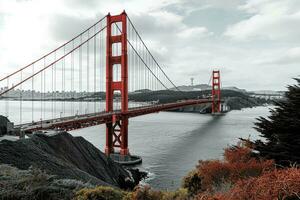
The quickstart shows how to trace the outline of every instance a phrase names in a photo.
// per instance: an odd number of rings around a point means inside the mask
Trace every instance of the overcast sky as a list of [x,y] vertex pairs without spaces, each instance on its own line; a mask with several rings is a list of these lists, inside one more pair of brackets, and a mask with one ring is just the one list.
[[190,78],[194,77],[194,83],[207,83],[212,69],[221,69],[223,86],[235,86],[249,90],[260,90],[265,89],[284,90],[286,85],[295,83],[291,78],[300,76],[300,0],[16,0],[0,0],[0,58],[1,76],[29,63],[34,59],[46,53],[77,34],[110,12],[112,14],[118,14],[125,9],[150,49],[155,54],[169,76],[177,85],[190,84]]

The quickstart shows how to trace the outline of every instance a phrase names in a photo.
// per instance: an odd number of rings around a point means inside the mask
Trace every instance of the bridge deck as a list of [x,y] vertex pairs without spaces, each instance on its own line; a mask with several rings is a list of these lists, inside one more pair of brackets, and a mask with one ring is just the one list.
[[66,117],[46,120],[36,122],[17,125],[16,124],[15,128],[27,132],[50,129],[65,130],[67,131],[86,127],[93,126],[105,123],[109,123],[116,119],[119,119],[126,115],[129,118],[136,117],[142,115],[163,111],[168,110],[175,109],[181,107],[193,105],[210,103],[213,101],[209,99],[198,99],[194,100],[188,100],[172,103],[160,104],[131,109],[126,113],[121,113],[121,110],[108,113],[106,112],[101,112],[89,114]]

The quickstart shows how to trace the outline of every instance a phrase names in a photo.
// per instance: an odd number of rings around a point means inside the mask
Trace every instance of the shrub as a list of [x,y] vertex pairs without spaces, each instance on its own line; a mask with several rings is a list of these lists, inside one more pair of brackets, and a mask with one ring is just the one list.
[[19,177],[15,183],[15,187],[21,190],[29,191],[36,187],[38,187],[46,185],[49,183],[50,183],[54,176],[52,175],[48,175],[46,172],[39,169],[31,166],[28,170],[26,176],[24,173],[23,176]]
[[246,162],[250,160],[251,159],[251,155],[252,149],[247,146],[247,140],[243,140],[245,141],[241,141],[235,146],[229,147],[224,150],[224,160],[228,162],[229,163]]
[[294,168],[287,168],[289,169],[274,170],[270,172],[266,173],[261,176],[238,181],[232,189],[225,193],[221,194],[217,194],[213,196],[206,196],[203,194],[199,194],[196,199],[211,200],[247,200],[245,199],[271,200],[276,199],[281,200],[285,200],[300,199],[300,169]]
[[157,191],[152,189],[148,186],[143,186],[145,187],[136,187],[134,191],[129,193],[125,196],[123,200],[188,200],[188,193],[186,189],[181,189],[174,191],[169,192],[167,191]]
[[266,160],[251,158],[251,149],[242,145],[238,145],[238,146],[225,149],[224,155],[225,161],[224,162],[216,160],[212,161],[200,161],[197,167],[199,174],[200,172],[202,183],[202,190],[209,190],[213,192],[224,189],[223,185],[227,186],[233,184],[239,180],[244,179],[250,177],[255,177],[261,175],[264,171],[268,171],[274,169],[274,162],[271,160]]
[[[64,180],[62,183],[59,179],[55,179],[55,176],[47,174],[47,173],[37,168],[31,167],[27,170],[21,170],[15,167],[7,165],[0,165],[0,199],[20,199],[24,200],[39,199],[71,199],[74,193],[72,189],[79,188],[75,185],[76,181],[74,180],[72,185],[64,185]],[[79,187],[86,186],[82,183]]]
[[185,189],[181,189],[183,188],[179,189],[173,192],[164,192],[163,199],[164,200],[186,200],[190,199],[188,197],[188,191]]
[[233,180],[230,180],[230,176],[232,176],[231,166],[227,163],[224,163],[220,161],[216,160],[213,160],[209,161],[199,161],[199,165],[197,167],[199,175],[200,173],[202,183],[201,186],[201,190],[204,191],[208,190],[212,192],[214,188],[219,188],[222,183],[226,182],[230,182]]
[[224,156],[224,161],[215,160],[205,161],[199,161],[197,168],[186,176],[183,181],[183,187],[187,189],[190,195],[195,195],[200,192],[204,194],[204,193],[213,194],[219,192],[225,192],[229,190],[237,181],[245,179],[251,177],[255,177],[259,176],[266,171],[274,170],[274,162],[271,160],[266,160],[254,158],[251,156],[252,152],[251,148],[247,147],[243,141],[236,146],[230,147],[225,149]]
[[187,189],[188,193],[191,195],[197,194],[197,193],[201,191],[201,178],[199,172],[198,174],[198,170],[194,170],[190,172],[189,171],[188,175],[183,178],[182,185],[183,188]]
[[143,186],[145,187],[136,187],[134,191],[130,193],[128,193],[124,200],[157,200],[162,199],[162,192],[153,190],[148,186]]
[[76,200],[122,200],[125,195],[125,193],[117,189],[115,189],[111,187],[101,186],[99,186],[94,188],[88,189],[87,188],[79,190],[76,194],[74,198]]

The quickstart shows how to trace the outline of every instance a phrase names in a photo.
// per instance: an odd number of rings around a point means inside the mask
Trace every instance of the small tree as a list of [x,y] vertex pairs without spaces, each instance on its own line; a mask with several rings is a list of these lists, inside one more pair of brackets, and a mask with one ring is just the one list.
[[297,85],[288,86],[288,90],[285,94],[285,98],[283,101],[275,102],[276,108],[271,110],[271,115],[267,118],[260,117],[255,124],[255,129],[267,140],[265,141],[258,140],[254,142],[254,149],[258,151],[260,155],[269,159],[274,159],[276,163],[281,165],[300,164],[300,79],[294,79],[297,81]]

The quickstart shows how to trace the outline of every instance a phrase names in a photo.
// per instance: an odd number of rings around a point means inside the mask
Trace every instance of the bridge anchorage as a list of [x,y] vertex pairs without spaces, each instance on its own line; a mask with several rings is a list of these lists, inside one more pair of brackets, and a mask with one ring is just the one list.
[[[134,26],[130,19],[125,12],[113,16],[109,14],[72,39],[40,58],[12,73],[0,79],[0,104],[5,102],[5,110],[0,110],[0,113],[19,123],[11,126],[7,132],[14,132],[20,135],[24,133],[28,135],[37,131],[69,131],[102,124],[106,125],[105,153],[115,161],[124,164],[136,164],[142,162],[141,158],[130,153],[128,146],[128,130],[129,118],[167,110],[177,109],[181,107],[203,104],[212,107],[211,114],[217,114],[222,112],[221,88],[220,71],[216,70],[212,71],[212,86],[211,97],[200,99],[181,100],[168,103],[161,103],[152,96],[169,93],[174,95],[174,90],[182,93],[167,75],[151,53]],[[141,100],[141,98],[150,97],[151,100]]]

